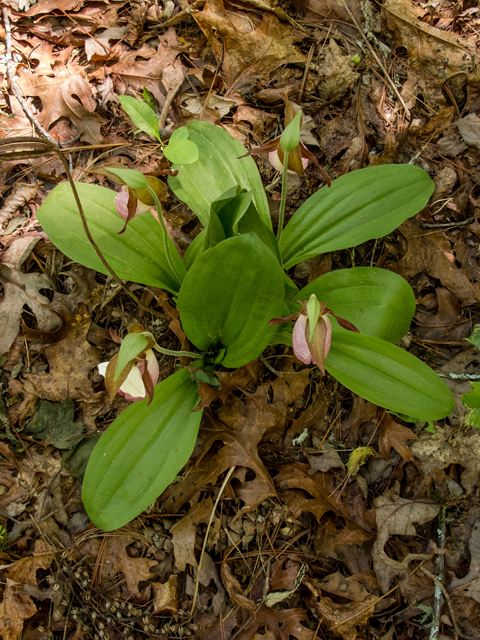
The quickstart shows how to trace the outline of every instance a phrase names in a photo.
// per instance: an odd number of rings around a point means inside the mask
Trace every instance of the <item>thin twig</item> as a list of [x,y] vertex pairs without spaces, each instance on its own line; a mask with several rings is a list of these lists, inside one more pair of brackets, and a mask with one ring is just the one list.
[[204,541],[197,569],[197,574],[194,593],[190,613],[190,620],[193,616],[195,611],[195,606],[199,588],[200,576],[202,563],[208,539],[209,532],[219,501],[229,479],[235,469],[235,464],[229,470],[224,480],[223,481],[219,491],[212,510],[205,534]]
[[2,8],[5,30],[5,41],[6,47],[5,58],[7,74],[11,87],[26,116],[38,133],[56,147],[59,147],[58,143],[40,124],[36,119],[31,111],[29,106],[22,93],[15,79],[15,72],[12,54],[12,45],[11,26],[7,8]]
[[182,84],[183,84],[184,78],[183,78],[176,83],[168,90],[164,105],[162,109],[158,120],[160,129],[164,128],[168,114],[176,95]]
[[313,55],[315,48],[315,44],[312,44],[309,51],[306,62],[305,69],[297,100],[299,104],[301,104],[304,90],[306,82],[310,68],[310,65],[312,61]]
[[475,222],[475,215],[462,221],[456,221],[444,223],[430,223],[422,222],[421,225],[422,228],[452,228],[466,226]]
[[[420,569],[429,577],[434,581],[435,585],[435,607],[437,604],[437,598],[436,594],[437,588],[442,592],[444,597],[447,602],[450,611],[453,627],[454,625],[455,640],[458,640],[460,634],[458,626],[456,621],[454,612],[450,596],[446,589],[439,579],[439,578],[423,567]],[[437,638],[438,636],[439,629],[437,626],[436,635],[430,635],[430,638]],[[432,629],[433,631],[433,624]]]
[[[435,582],[434,604],[432,618],[432,625],[430,631],[430,636],[429,640],[437,640],[440,630],[440,618],[444,599],[441,587],[444,580],[445,558],[443,554],[438,553],[435,558],[435,569],[438,575],[438,583]],[[446,533],[445,510],[442,508],[439,513],[438,518],[437,536],[438,540],[437,547],[444,550],[446,542]],[[424,572],[428,574],[427,570],[423,569]]]

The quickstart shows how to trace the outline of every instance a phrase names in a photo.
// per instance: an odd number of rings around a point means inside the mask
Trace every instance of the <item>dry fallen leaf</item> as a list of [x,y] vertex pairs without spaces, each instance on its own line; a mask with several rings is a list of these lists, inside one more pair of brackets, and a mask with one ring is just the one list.
[[276,610],[263,605],[256,613],[255,620],[237,635],[238,640],[258,640],[258,638],[264,638],[263,629],[261,635],[258,629],[263,628],[270,630],[272,638],[276,640],[290,640],[293,638],[296,640],[313,640],[314,636],[314,632],[301,624],[302,621],[308,624],[307,612],[302,609],[292,609]]
[[201,523],[208,523],[212,513],[213,507],[212,499],[210,497],[191,506],[189,512],[184,516],[171,528],[172,540],[174,550],[176,567],[181,571],[185,571],[187,563],[195,567],[198,565],[195,555],[196,527]]
[[317,92],[322,100],[328,101],[334,98],[339,98],[351,87],[358,81],[359,75],[355,70],[355,65],[352,61],[352,56],[347,53],[343,54],[342,51],[332,37],[323,52],[324,59],[318,65],[317,72],[319,75],[319,83],[317,86]]
[[19,331],[22,311],[26,305],[36,315],[38,329],[42,331],[51,331],[61,325],[61,320],[58,314],[47,308],[49,301],[47,297],[40,293],[40,289],[53,289],[52,282],[46,274],[36,273],[23,273],[20,268],[39,238],[29,238],[22,237],[17,239],[2,256],[2,262],[10,267],[0,272],[0,277],[4,290],[4,297],[0,304],[0,325],[2,329],[0,337],[0,354],[7,353],[15,340]]
[[[190,499],[199,486],[208,483],[215,483],[219,476],[233,466],[239,467],[231,479],[238,477],[241,484],[235,491],[236,497],[244,501],[245,505],[237,514],[239,518],[244,512],[254,509],[262,502],[276,493],[270,476],[258,454],[257,447],[265,431],[275,423],[275,415],[259,403],[247,397],[246,403],[231,401],[218,410],[218,421],[204,424],[210,435],[202,446],[202,458],[189,472],[182,482],[168,490],[164,500],[164,508],[171,512],[175,512]],[[254,471],[255,477],[245,481],[244,468]],[[210,452],[214,444],[223,441],[223,446]]]
[[53,555],[51,553],[22,558],[9,567],[6,573],[6,584],[3,599],[0,605],[0,634],[4,640],[17,640],[23,629],[24,621],[30,618],[36,613],[37,609],[30,596],[24,590],[25,585],[37,586],[36,573],[38,569],[48,569],[53,559]]
[[18,82],[23,92],[29,96],[38,96],[42,102],[43,108],[41,112],[37,117],[41,117],[43,126],[48,130],[55,122],[64,117],[68,118],[82,135],[82,141],[94,145],[103,142],[103,137],[100,131],[101,125],[108,122],[96,113],[96,103],[93,97],[91,88],[85,79],[85,69],[79,65],[67,65],[59,67],[54,76],[39,76],[24,69],[19,69]]
[[147,581],[153,577],[149,569],[159,563],[155,558],[150,559],[146,558],[135,558],[128,555],[127,548],[135,542],[135,538],[127,536],[119,535],[106,538],[106,545],[105,556],[101,566],[101,576],[103,580],[113,578],[120,572],[124,575],[126,583],[127,598],[133,598],[139,602],[145,602],[149,600],[150,596],[150,585],[149,583],[141,593],[139,590],[139,583]]
[[14,190],[6,199],[0,211],[0,227],[12,217],[18,209],[22,208],[22,207],[36,196],[39,185],[38,184],[18,183],[17,184]]
[[145,43],[139,49],[122,54],[117,63],[104,70],[107,75],[118,75],[128,89],[142,93],[144,86],[150,91],[160,105],[164,105],[165,97],[159,89],[159,83],[164,69],[173,63],[178,55],[181,44],[172,26],[160,37],[157,51]]
[[441,508],[440,503],[428,499],[416,500],[408,500],[397,495],[390,489],[372,502],[375,509],[378,531],[378,535],[372,550],[373,563],[379,585],[384,593],[388,591],[394,578],[398,576],[401,581],[408,581],[409,562],[430,558],[432,554],[409,554],[400,561],[395,560],[387,555],[385,546],[392,535],[416,535],[416,530],[414,524],[422,525],[436,517]]
[[273,71],[282,65],[304,63],[306,59],[304,54],[292,44],[298,39],[298,34],[290,27],[280,22],[276,16],[271,13],[264,13],[260,24],[256,27],[246,13],[226,11],[222,0],[207,0],[204,9],[200,12],[192,13],[192,16],[205,34],[218,62],[222,67],[222,75],[227,88],[226,98],[230,92],[251,90],[256,87],[261,88],[268,82]]
[[408,461],[413,458],[413,454],[411,450],[404,442],[409,439],[419,439],[409,428],[405,427],[394,421],[390,414],[386,412],[380,424],[380,431],[381,429],[379,444],[380,451],[386,456],[390,456],[390,452],[392,447],[401,455],[404,460]]
[[408,220],[398,229],[408,241],[408,250],[404,257],[396,263],[389,265],[388,269],[406,278],[411,277],[419,273],[427,273],[432,277],[437,279],[453,294],[458,297],[462,307],[476,304],[480,299],[480,283],[470,281],[462,271],[454,263],[454,257],[450,252],[450,244],[441,232],[433,232],[421,229],[417,221]]
[[90,345],[85,338],[91,324],[91,318],[82,305],[77,315],[66,318],[67,334],[63,339],[45,348],[43,352],[49,363],[49,372],[43,375],[39,374],[26,374],[24,384],[25,390],[38,395],[50,401],[62,401],[69,397],[73,400],[93,400],[100,396],[104,397],[105,393],[95,394],[88,374],[101,360],[101,353],[99,349]]
[[[341,492],[337,488],[333,472],[322,473],[318,472],[310,476],[310,465],[294,462],[286,466],[280,466],[278,474],[275,478],[275,485],[278,491],[290,508],[295,518],[305,511],[314,514],[318,522],[329,511],[341,516],[356,528],[360,528],[371,538],[376,529],[374,511],[366,508],[363,496],[356,481],[348,482]],[[314,497],[306,498],[305,493]]]
[[[436,113],[440,107],[450,106],[446,98],[446,93],[442,91],[447,80],[463,74],[466,83],[471,87],[476,87],[478,82],[478,68],[475,64],[476,44],[473,38],[461,37],[456,34],[434,27],[421,19],[425,13],[424,9],[410,0],[387,0],[382,6],[382,12],[386,18],[388,30],[392,33],[397,47],[401,46],[406,48],[410,60],[407,83],[409,91],[404,96],[407,100],[421,92],[427,105]],[[457,103],[462,102],[456,97]]]
[[161,612],[161,613],[173,615],[177,615],[179,607],[178,586],[178,575],[171,575],[166,583],[152,582],[151,586],[153,594],[153,599],[152,603],[153,607],[153,615],[156,615]]

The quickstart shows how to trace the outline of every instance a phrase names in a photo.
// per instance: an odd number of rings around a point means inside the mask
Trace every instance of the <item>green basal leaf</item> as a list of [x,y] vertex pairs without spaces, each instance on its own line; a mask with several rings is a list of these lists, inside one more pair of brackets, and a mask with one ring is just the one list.
[[413,290],[404,278],[390,271],[372,267],[357,267],[330,272],[320,277],[295,294],[294,298],[289,304],[290,313],[298,312],[299,306],[296,300],[308,300],[311,294],[315,294],[320,302],[324,302],[337,316],[349,320],[363,334],[375,337],[395,343],[402,339],[409,330],[416,306]]
[[135,170],[127,169],[121,169],[117,168],[109,167],[109,171],[115,175],[119,176],[124,182],[127,185],[133,189],[148,189],[148,183],[146,177],[140,172]]
[[373,403],[389,410],[415,416],[421,421],[438,420],[447,416],[454,409],[454,401],[450,390],[436,373],[420,360],[402,349],[380,339],[347,331],[332,331],[331,348],[326,360],[326,370],[348,389]]
[[[118,235],[124,226],[124,221],[119,217],[114,200],[115,192],[97,185],[78,183],[76,185],[90,230],[102,253],[116,273],[121,279],[166,289],[174,293],[179,291],[181,280],[171,270],[167,260],[161,250],[164,240],[162,228],[149,212],[136,217],[130,222],[124,234]],[[72,191],[68,183],[62,183],[53,189],[37,212],[37,217],[48,236],[59,249],[71,259],[108,276],[108,273],[85,235],[81,220]],[[171,240],[167,239],[173,246],[172,257],[179,272],[185,273],[185,268]]]
[[189,165],[197,162],[199,155],[199,151],[197,145],[191,140],[184,137],[179,137],[173,138],[173,135],[168,145],[163,148],[163,152],[165,156],[170,162],[181,165]]
[[433,192],[434,183],[423,169],[410,165],[382,165],[362,169],[342,176],[334,181],[331,187],[323,187],[307,200],[294,214],[283,231],[280,248],[286,270],[302,261],[319,254],[356,246],[368,240],[383,237],[395,229],[408,218],[414,215],[424,208]]
[[187,128],[188,127],[179,127],[173,131],[171,135],[170,140],[188,139],[189,137],[189,132]]
[[143,101],[130,96],[117,96],[123,108],[129,116],[136,127],[147,134],[158,139],[159,139],[159,124],[158,119],[153,108]]
[[[265,225],[261,219],[253,202],[249,206],[244,214],[238,222],[238,232],[241,234],[245,234],[253,231],[274,254],[281,265],[281,259],[280,252],[277,240],[270,226]],[[294,284],[295,290],[297,289]]]
[[215,246],[226,239],[226,236],[224,228],[217,214],[212,210],[210,214],[209,224],[207,226],[203,249],[206,250],[211,248]]
[[[239,224],[249,207],[252,201],[252,193],[243,191],[234,197],[219,210],[217,215],[224,228],[226,237],[232,237],[239,234],[238,228]],[[212,213],[214,208],[212,206]]]
[[184,255],[183,259],[183,263],[187,271],[189,270],[199,255],[203,254],[206,234],[208,232],[204,229],[196,236],[192,242],[188,247]]
[[176,177],[169,177],[169,184],[172,190],[179,199],[187,204],[200,220],[203,226],[207,228],[211,204],[229,189],[238,185],[249,191],[253,191],[253,200],[262,221],[267,227],[272,228],[268,203],[260,175],[254,160],[250,157],[238,158],[248,152],[241,143],[221,128],[206,122],[194,121],[188,123],[189,139],[197,145],[199,152],[198,161],[190,165],[174,164],[173,169],[180,171]]
[[[146,104],[147,104],[154,112],[157,107],[157,102],[155,98],[151,92],[144,86],[143,88],[142,97]],[[157,122],[158,124],[158,119]]]
[[[461,396],[464,406],[470,409],[470,410],[465,417],[465,425],[480,428],[480,382],[471,381],[471,390]],[[475,325],[477,328],[479,325]]]
[[122,372],[129,363],[143,351],[144,351],[148,344],[148,341],[146,337],[143,333],[130,333],[126,335],[121,344],[115,370],[114,381],[116,381]]
[[472,344],[479,350],[480,350],[480,324],[475,324],[477,325],[474,325],[472,333],[466,340]]
[[109,531],[125,525],[150,505],[165,490],[188,460],[194,448],[202,412],[192,412],[199,400],[197,389],[187,369],[182,369],[158,384],[155,388],[153,402],[147,407],[147,400],[133,403],[108,427],[95,447],[89,461],[82,489],[82,498],[89,517],[96,526],[103,530]]
[[278,328],[267,325],[271,318],[279,316],[284,304],[284,274],[275,256],[254,233],[228,238],[199,256],[188,271],[181,287],[178,302],[183,328],[190,341],[202,351],[226,347],[226,353],[222,363],[226,367],[239,367],[257,357],[268,345]]

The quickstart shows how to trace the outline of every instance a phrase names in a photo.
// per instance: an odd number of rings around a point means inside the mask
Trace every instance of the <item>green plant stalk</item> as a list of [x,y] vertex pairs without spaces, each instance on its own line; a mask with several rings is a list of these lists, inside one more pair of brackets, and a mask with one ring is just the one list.
[[152,347],[161,353],[166,354],[164,355],[183,356],[197,358],[200,354],[186,351],[169,350],[159,346],[160,345],[156,344]]
[[149,192],[152,196],[154,200],[156,207],[159,221],[162,228],[163,234],[163,246],[164,252],[171,270],[179,280],[181,284],[185,274],[178,273],[171,259],[168,241],[169,238],[164,219],[163,220],[163,215],[160,202],[156,194],[152,188],[149,185],[147,188]]
[[113,278],[116,283],[126,292],[133,301],[146,311],[159,316],[163,317],[163,315],[145,306],[137,296],[132,292],[126,286],[111,267],[101,252],[90,231],[82,205],[72,176],[69,169],[68,163],[59,149],[51,144],[51,149],[57,156],[60,160],[65,170],[69,184],[72,190],[86,236],[104,266]]
[[280,203],[279,216],[277,234],[277,242],[280,243],[281,238],[283,229],[285,210],[286,205],[287,185],[288,164],[288,160],[289,152],[284,150],[284,156],[282,182],[281,200]]

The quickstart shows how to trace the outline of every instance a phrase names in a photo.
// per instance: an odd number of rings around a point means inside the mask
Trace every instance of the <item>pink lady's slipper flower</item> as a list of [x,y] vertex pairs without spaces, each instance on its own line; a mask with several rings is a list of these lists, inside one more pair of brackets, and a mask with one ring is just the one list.
[[[144,330],[140,324],[134,324],[123,341],[114,330],[110,330],[110,334],[113,341],[121,345],[120,353],[115,355],[109,362],[103,362],[98,365],[98,372],[105,377],[105,385],[111,399],[117,392],[130,401],[139,401],[149,396],[151,402],[153,398],[154,389],[159,377],[159,366],[152,347],[156,344],[152,334]],[[117,371],[117,363],[123,352],[124,347],[129,354],[130,360],[126,360],[122,357],[121,371]]]
[[[132,367],[125,380],[118,389],[118,393],[130,401],[140,401],[149,395],[148,387],[152,389],[158,381],[159,375],[159,369],[158,362],[152,349],[145,351],[145,357],[137,361]],[[98,372],[107,379],[107,367],[114,362],[113,358],[112,361],[98,364]]]
[[[129,193],[128,187],[124,185],[114,198],[115,204],[119,215],[124,221],[130,220],[139,215],[147,211],[152,207],[138,200],[133,193]],[[129,217],[129,204],[131,209],[133,209],[133,214]]]
[[[288,173],[293,172],[304,177],[308,161],[312,161],[329,187],[332,184],[330,178],[318,161],[314,154],[310,152],[299,138],[298,144],[293,150],[288,153]],[[262,145],[247,152],[243,157],[268,153],[270,162],[275,169],[279,171],[283,171],[284,165],[284,150],[281,144],[281,135]],[[286,94],[281,94],[285,104],[285,129],[292,122],[297,114],[292,104]]]
[[[329,316],[333,316],[343,328],[359,333],[358,329],[349,321],[335,315],[332,310],[327,307],[325,302],[319,302],[313,293],[309,301],[298,301],[302,307],[301,311],[288,317],[272,319],[268,324],[273,325],[295,320],[292,336],[292,343],[295,356],[305,364],[315,363],[319,368],[325,375],[325,362],[331,346],[332,328]],[[312,316],[312,309],[314,309],[314,326],[311,330],[310,320]]]
[[[126,222],[123,228],[119,233],[119,235],[125,232],[128,224],[133,218],[147,211],[156,209],[156,203],[148,189],[134,189],[126,185],[124,180],[111,171],[109,169],[125,169],[125,166],[119,163],[112,163],[101,166],[92,173],[99,175],[103,175],[113,182],[124,185],[114,198],[118,214]],[[148,185],[155,193],[160,202],[165,202],[167,199],[167,189],[165,183],[153,176],[144,175]],[[167,173],[172,175],[176,173],[169,170],[159,172],[162,174]]]

